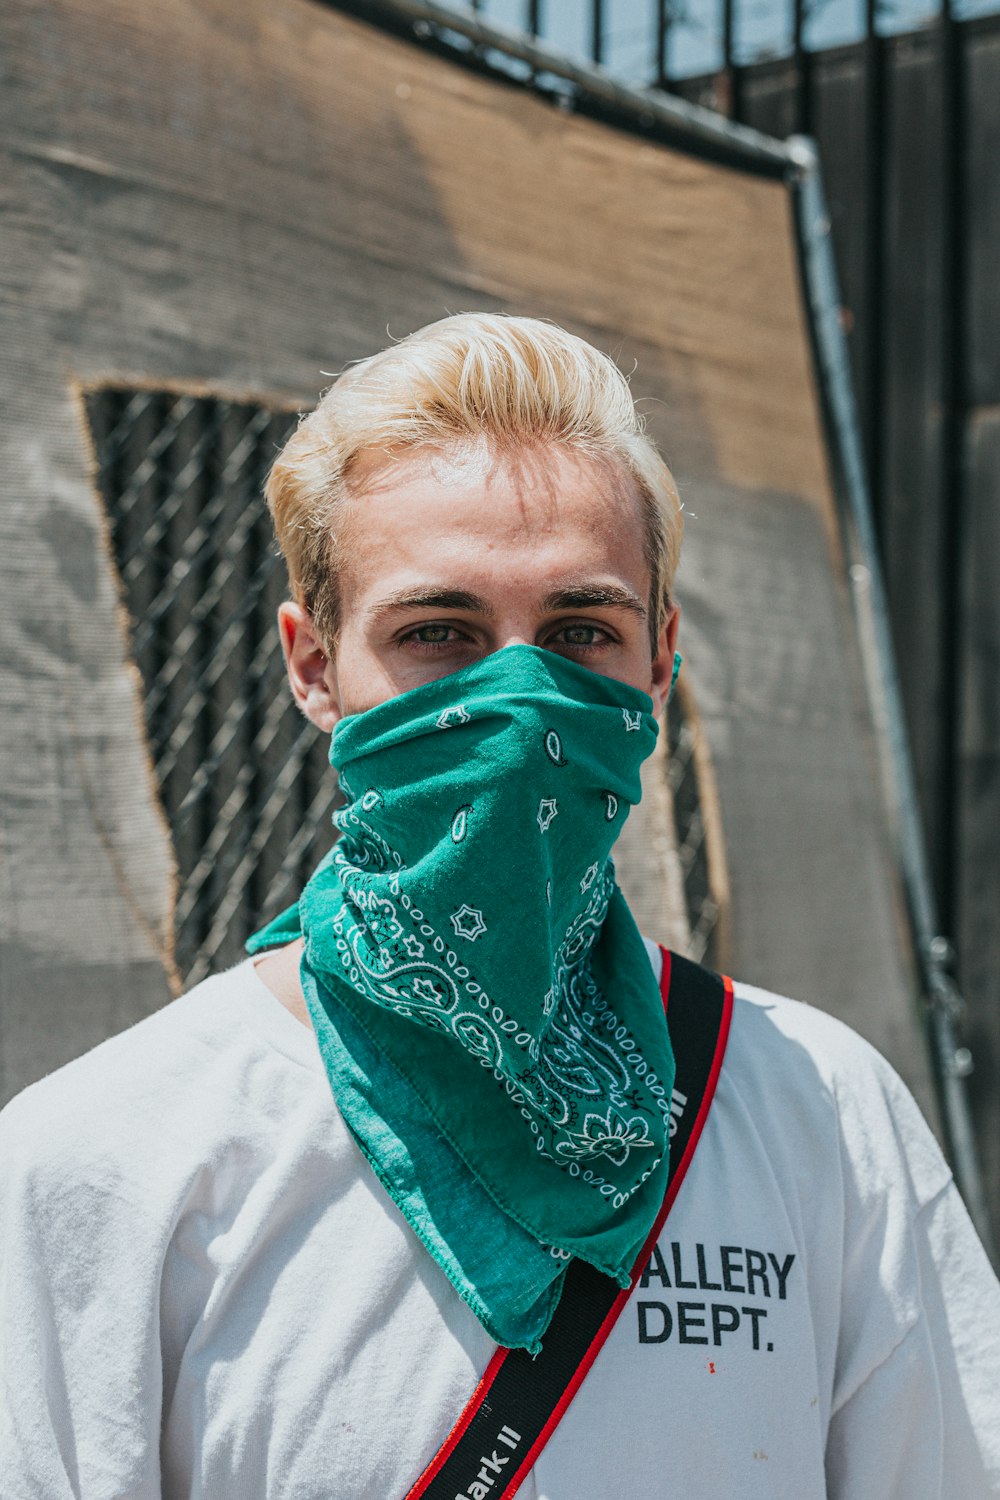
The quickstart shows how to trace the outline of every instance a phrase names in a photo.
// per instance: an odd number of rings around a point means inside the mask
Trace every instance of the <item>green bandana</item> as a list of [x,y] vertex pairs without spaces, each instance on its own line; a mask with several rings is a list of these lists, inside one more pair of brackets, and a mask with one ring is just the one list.
[[329,752],[347,803],[334,817],[341,836],[291,908],[248,942],[249,952],[305,935],[300,976],[321,1052],[342,1115],[391,1197],[497,1343],[535,1350],[555,1308],[568,1259],[576,1255],[627,1286],[629,1271],[660,1206],[665,1186],[673,1060],[660,996],[643,942],[614,878],[609,852],[640,789],[639,767],[654,747],[657,730],[648,695],[540,649],[516,645],[338,724]]

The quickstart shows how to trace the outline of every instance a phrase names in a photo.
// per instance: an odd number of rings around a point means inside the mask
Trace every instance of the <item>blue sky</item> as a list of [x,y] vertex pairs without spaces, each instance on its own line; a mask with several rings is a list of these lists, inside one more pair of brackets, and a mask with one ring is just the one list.
[[[605,0],[605,65],[625,81],[647,84],[652,77],[656,0]],[[672,0],[673,8],[681,17],[671,30],[671,72],[682,76],[713,70],[721,63],[722,0]],[[792,5],[771,0],[736,0],[736,61],[750,61],[758,57],[786,53],[791,50]],[[855,41],[864,33],[865,0],[807,0],[806,46],[814,50]],[[589,56],[590,0],[541,0],[543,35],[553,45],[576,56]],[[925,0],[880,0],[880,30],[886,34],[916,29],[934,18],[939,8]],[[525,24],[527,0],[483,0],[480,9],[485,18],[519,28]],[[1000,7],[1000,0],[959,0],[955,13],[963,17],[994,12]],[[468,8],[462,0],[450,0],[458,8]]]

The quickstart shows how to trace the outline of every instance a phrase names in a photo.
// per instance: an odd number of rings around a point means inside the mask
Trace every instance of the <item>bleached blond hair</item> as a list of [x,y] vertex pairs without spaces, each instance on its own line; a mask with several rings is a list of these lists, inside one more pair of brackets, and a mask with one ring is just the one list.
[[643,510],[646,560],[650,571],[650,632],[654,647],[667,614],[681,540],[682,510],[672,474],[644,429],[626,379],[613,360],[582,339],[547,321],[504,314],[462,313],[432,323],[374,355],[349,366],[325,392],[316,408],[302,419],[272,465],[265,494],[288,570],[292,597],[309,612],[320,641],[333,652],[339,625],[337,508],[351,492],[351,474],[361,458],[418,447],[487,440],[497,454],[551,442],[619,465],[635,480]]

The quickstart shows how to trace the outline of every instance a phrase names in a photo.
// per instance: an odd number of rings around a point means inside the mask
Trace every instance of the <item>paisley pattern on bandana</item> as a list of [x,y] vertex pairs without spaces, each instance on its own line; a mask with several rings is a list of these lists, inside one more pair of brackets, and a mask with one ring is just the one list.
[[[375,850],[383,868],[396,876],[388,881],[389,899],[362,888],[344,901],[332,922],[341,967],[350,985],[373,1003],[428,1028],[452,1036],[490,1066],[498,1083],[516,1088],[510,1099],[528,1121],[537,1152],[621,1206],[659,1164],[663,1150],[649,1115],[653,1109],[669,1124],[669,1101],[664,1086],[642,1057],[633,1057],[634,1041],[595,983],[588,961],[591,947],[599,935],[615,885],[609,860],[587,904],[567,930],[556,956],[553,980],[542,1007],[547,1023],[540,1038],[494,1001],[467,964],[402,888],[402,859],[365,820],[348,808],[336,817],[343,836],[334,853],[334,866],[345,891],[359,872],[370,870]],[[624,1192],[600,1173],[601,1159],[620,1169],[633,1151],[652,1151],[644,1173]],[[481,911],[464,903],[449,919],[456,935],[472,943],[488,930]],[[592,865],[581,884],[592,885],[598,869]],[[648,1089],[649,1103],[639,1103],[638,1084]]]
[[[542,1250],[551,1278],[576,1254],[613,1276],[625,1275],[659,1207],[666,1172],[673,1062],[658,989],[640,936],[615,881],[610,849],[640,791],[639,770],[658,732],[647,695],[534,647],[512,647],[339,724],[330,749],[348,802],[334,816],[341,838],[269,939],[287,938],[290,917],[304,934],[303,985],[339,1105],[386,1187],[461,1290],[454,1243],[440,1250],[441,1214],[419,1224],[412,1193],[380,1151],[384,1092],[358,1095],[357,1069],[342,1066],[347,1036],[365,1037],[420,1103],[449,1167],[471,1173],[495,1208]],[[539,1267],[528,1251],[524,1273],[534,1288]],[[481,1234],[482,1225],[456,1225],[449,1234]],[[251,950],[268,945],[267,928],[250,941]],[[492,1305],[492,1326],[501,1325],[505,1310]]]

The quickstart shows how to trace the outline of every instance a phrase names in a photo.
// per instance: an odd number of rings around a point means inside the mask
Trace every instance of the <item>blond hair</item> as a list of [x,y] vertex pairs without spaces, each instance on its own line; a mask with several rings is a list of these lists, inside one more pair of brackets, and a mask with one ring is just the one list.
[[273,463],[265,491],[295,600],[309,611],[319,639],[332,649],[339,625],[336,509],[348,493],[351,469],[363,455],[484,438],[499,452],[550,441],[619,464],[635,479],[644,512],[646,560],[651,574],[650,631],[654,646],[670,606],[670,592],[679,554],[682,528],[681,505],[670,470],[645,432],[625,378],[612,359],[580,338],[547,321],[502,314],[463,313],[432,323],[376,354],[347,368],[300,423]]

